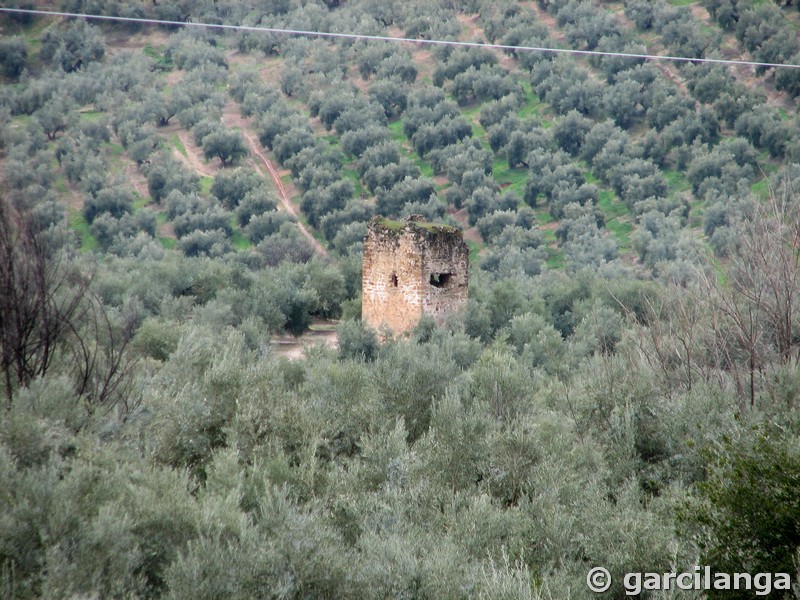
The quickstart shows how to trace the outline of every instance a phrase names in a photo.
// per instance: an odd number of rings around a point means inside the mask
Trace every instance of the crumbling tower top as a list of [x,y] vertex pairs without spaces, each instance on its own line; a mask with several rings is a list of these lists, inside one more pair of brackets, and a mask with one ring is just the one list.
[[429,315],[439,322],[465,308],[467,300],[469,250],[463,240],[462,232],[455,227],[425,222],[419,215],[413,215],[402,221],[394,221],[379,217],[372,218],[364,244],[362,291],[362,321],[378,330],[387,327],[397,334],[409,331],[415,327],[423,315]]

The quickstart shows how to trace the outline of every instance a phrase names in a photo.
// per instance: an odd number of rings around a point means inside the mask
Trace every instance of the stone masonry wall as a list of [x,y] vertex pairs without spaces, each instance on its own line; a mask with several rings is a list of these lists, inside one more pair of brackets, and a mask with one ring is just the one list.
[[416,326],[423,314],[430,315],[439,322],[466,306],[468,278],[468,248],[464,243],[460,231],[450,227],[421,224],[409,220],[405,223],[393,222],[375,218],[370,224],[364,247],[362,290],[362,320],[373,328],[380,329],[388,327],[395,334],[405,333]]

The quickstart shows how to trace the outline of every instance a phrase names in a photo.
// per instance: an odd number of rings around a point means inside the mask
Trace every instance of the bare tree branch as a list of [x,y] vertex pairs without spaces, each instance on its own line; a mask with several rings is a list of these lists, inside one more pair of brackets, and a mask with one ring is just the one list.
[[136,363],[127,349],[134,333],[134,324],[126,321],[120,329],[115,326],[103,304],[90,290],[92,276],[82,272],[68,254],[68,250],[56,229],[42,230],[36,228],[35,222],[0,196],[0,359],[7,406],[11,406],[16,390],[29,385],[34,379],[47,375],[56,364],[66,359],[75,381],[77,394],[83,399],[90,413],[98,406],[108,406],[120,401],[127,406],[132,372]]

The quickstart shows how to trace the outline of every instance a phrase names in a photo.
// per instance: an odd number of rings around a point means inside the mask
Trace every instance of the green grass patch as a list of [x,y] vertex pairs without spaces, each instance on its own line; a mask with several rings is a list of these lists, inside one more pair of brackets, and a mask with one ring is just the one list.
[[403,123],[399,119],[389,123],[388,127],[391,133],[391,138],[399,143],[401,147],[401,151],[405,153],[407,157],[415,163],[420,170],[422,175],[426,177],[434,177],[433,169],[430,163],[412,151],[405,145],[408,141],[403,131]]
[[482,103],[477,102],[465,105],[465,108],[461,112],[463,116],[470,120],[474,120],[476,116],[478,116],[482,107]]
[[230,46],[225,37],[221,36],[217,36],[214,41],[215,46],[220,49],[224,51],[229,50]]
[[768,182],[764,177],[761,180],[751,185],[751,190],[753,194],[758,196],[763,199],[769,198],[769,187]]
[[390,130],[392,139],[393,139],[401,143],[407,139],[403,130],[403,125],[402,120],[398,119],[397,120],[390,122],[388,126],[389,130]]
[[778,169],[778,165],[774,159],[772,158],[767,150],[762,150],[758,155],[758,166],[760,170],[764,173],[768,175],[775,173]]
[[432,165],[427,161],[416,153],[403,146],[400,150],[405,156],[419,168],[422,176],[433,178],[435,175]]
[[171,57],[167,57],[162,49],[148,45],[143,50],[144,54],[153,60],[157,69],[164,71],[171,71],[174,67]]
[[46,28],[53,24],[53,21],[49,19],[38,19],[29,25],[25,26],[24,36],[26,43],[28,46],[28,63],[33,58],[38,58],[38,53],[41,47],[41,35]]
[[158,49],[148,44],[143,50],[144,54],[149,57],[155,59],[159,58],[164,54]]
[[712,37],[720,30],[713,25],[708,25],[701,21],[697,21],[698,29],[703,33],[710,38],[714,38]]
[[98,121],[105,117],[105,113],[97,110],[87,109],[86,110],[82,110],[78,112],[80,119],[86,121]]
[[548,244],[555,243],[557,240],[556,234],[554,229],[541,229],[541,235],[544,242]]
[[472,240],[464,240],[469,249],[469,259],[470,263],[476,263],[479,257],[479,254],[482,249],[482,246],[476,242]]
[[629,250],[630,248],[630,235],[634,228],[632,223],[615,219],[606,223],[605,226],[616,238],[622,251]]
[[58,176],[60,177],[56,178],[53,184],[53,188],[60,194],[67,194],[68,190],[67,184],[65,178],[62,176]]
[[124,153],[124,149],[122,145],[114,142],[106,144],[107,154],[112,157],[119,157]]
[[414,162],[420,170],[422,175],[430,178],[434,177],[434,173],[432,165],[428,162],[422,158],[415,154],[413,154],[412,157]]
[[521,198],[524,194],[524,191],[527,180],[528,172],[525,167],[509,168],[507,158],[496,157],[493,163],[493,174],[494,178],[504,191],[509,191],[514,193]]
[[544,206],[540,206],[534,209],[537,221],[541,225],[546,225],[551,223],[555,220],[550,213],[546,205]]
[[177,133],[174,133],[171,139],[171,142],[173,145],[183,156],[188,158],[188,152],[184,145],[181,141]]
[[[453,185],[453,182],[446,182],[448,183],[438,184],[435,185],[435,189],[437,193],[441,193],[449,188]],[[447,203],[443,201],[444,205],[445,204]]]
[[29,115],[19,115],[12,118],[11,121],[12,126],[19,127],[17,126],[22,126],[26,125],[33,120],[33,117]]
[[149,204],[151,200],[149,197],[141,197],[138,193],[134,192],[134,193],[137,198],[133,203],[133,207],[134,211],[141,210]]
[[91,233],[90,230],[90,226],[81,212],[71,210],[69,216],[69,225],[79,235],[81,251],[88,252],[97,248],[97,241]]
[[690,189],[690,185],[686,178],[684,173],[676,170],[665,170],[663,173],[669,187],[670,193],[683,192]]
[[251,241],[238,229],[233,231],[231,238],[232,246],[238,251],[242,251],[247,249],[251,247]]
[[648,46],[658,42],[659,38],[658,34],[654,32],[648,32],[644,33],[641,33],[639,36]]
[[611,218],[615,218],[629,214],[629,210],[627,206],[617,198],[613,190],[604,190],[599,193],[599,198],[598,205],[604,213]]
[[690,202],[689,222],[689,227],[696,228],[701,228],[703,223],[704,207],[704,202],[699,200],[691,203]]
[[168,215],[166,212],[162,211],[157,213],[156,217],[156,221],[159,226],[162,226],[166,224],[169,220]]
[[542,104],[539,98],[532,89],[530,82],[523,82],[522,85],[524,92],[524,103],[518,112],[519,117],[524,119],[540,115],[542,108]]
[[360,179],[356,170],[352,168],[344,168],[342,171],[342,175],[346,178],[352,181],[354,185],[356,195],[361,196],[365,191],[361,183]]
[[161,244],[163,248],[170,250],[174,248],[177,244],[177,240],[173,238],[167,237],[159,237],[158,239]]
[[480,143],[482,148],[490,152],[494,153],[488,141],[488,138],[484,136],[479,138]]
[[309,226],[306,226],[312,235],[320,244],[324,248],[329,248],[328,241],[324,236],[321,231],[316,230]]
[[[439,231],[446,232],[455,232],[460,230],[456,227],[446,225],[442,223],[436,223],[421,221],[414,221],[413,224],[417,226],[433,232]],[[378,222],[381,226],[390,231],[398,231],[403,229],[409,222],[402,220],[392,220],[387,218],[383,218]]]
[[201,194],[206,197],[210,196],[210,191],[214,181],[214,178],[210,176],[203,176],[200,180],[200,186]]
[[564,255],[561,250],[552,248],[548,248],[548,257],[546,263],[549,269],[554,270],[562,269],[564,266]]

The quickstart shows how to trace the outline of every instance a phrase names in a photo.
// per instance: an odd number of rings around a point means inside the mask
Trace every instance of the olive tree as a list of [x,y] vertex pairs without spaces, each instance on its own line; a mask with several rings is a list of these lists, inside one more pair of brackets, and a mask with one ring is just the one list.
[[206,135],[202,140],[204,156],[208,159],[215,157],[219,158],[223,167],[235,162],[248,154],[248,149],[244,140],[240,133],[235,131],[219,130]]
[[99,28],[81,20],[77,20],[64,27],[52,26],[44,31],[41,38],[40,58],[46,61],[55,63],[63,70],[69,72],[75,71],[90,62],[102,60],[105,54],[105,41]]
[[24,69],[27,62],[28,52],[25,42],[21,37],[11,37],[0,40],[0,67],[6,77],[13,79],[18,78]]

